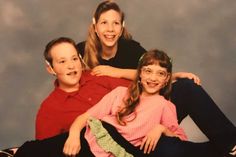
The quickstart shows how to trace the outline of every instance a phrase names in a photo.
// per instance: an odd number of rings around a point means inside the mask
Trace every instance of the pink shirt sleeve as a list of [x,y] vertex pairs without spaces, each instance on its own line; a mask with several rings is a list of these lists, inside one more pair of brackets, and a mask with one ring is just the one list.
[[165,101],[167,102],[166,105],[164,105],[163,111],[161,119],[161,124],[163,124],[165,126],[171,131],[180,137],[181,140],[187,140],[187,137],[184,131],[179,125],[177,119],[176,109],[174,105],[169,101]]
[[122,98],[124,95],[124,90],[127,90],[127,87],[118,87],[116,88],[104,96],[100,101],[87,111],[87,113],[91,116],[96,117],[94,118],[101,119],[106,115],[111,114],[112,110],[117,110],[118,105],[121,105],[116,103],[117,101],[115,100]]
[[128,86],[130,85],[131,81],[131,80],[119,78],[109,77],[107,75],[106,80],[108,83],[110,87],[110,89],[114,89],[119,86],[129,87]]

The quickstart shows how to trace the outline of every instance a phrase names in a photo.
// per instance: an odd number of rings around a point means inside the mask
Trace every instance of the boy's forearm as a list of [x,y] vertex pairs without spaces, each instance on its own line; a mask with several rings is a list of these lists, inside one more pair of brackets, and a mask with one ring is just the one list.
[[70,136],[76,136],[80,135],[81,130],[85,127],[87,120],[89,116],[87,112],[77,117],[72,124],[70,128],[69,135]]

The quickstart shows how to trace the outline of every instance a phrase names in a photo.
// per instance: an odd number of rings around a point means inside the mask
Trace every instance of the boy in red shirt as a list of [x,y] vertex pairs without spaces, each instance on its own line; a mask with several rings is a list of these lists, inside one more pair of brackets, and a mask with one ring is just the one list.
[[45,49],[44,54],[45,59],[47,64],[47,71],[52,74],[56,77],[55,85],[55,89],[51,93],[43,102],[37,114],[36,121],[36,139],[43,139],[51,137],[62,133],[68,131],[71,124],[77,116],[83,113],[88,109],[99,101],[102,97],[113,89],[118,86],[128,86],[130,81],[122,79],[113,78],[105,76],[100,76],[100,77],[91,75],[90,71],[86,70],[86,67],[82,60],[79,56],[77,51],[75,42],[69,38],[61,37],[62,38],[55,39],[48,43]]
[[[42,103],[38,111],[36,119],[36,128],[35,133],[36,139],[40,140],[55,136],[60,134],[64,132],[68,132],[71,124],[77,116],[87,111],[91,107],[97,103],[102,97],[108,93],[113,89],[118,86],[128,86],[130,82],[129,80],[114,78],[106,76],[97,76],[91,75],[89,71],[79,55],[77,51],[76,44],[72,39],[64,37],[60,37],[49,42],[46,46],[44,53],[46,64],[46,68],[48,72],[56,77],[55,84],[54,82],[55,88],[49,95]],[[11,148],[1,151],[0,152],[0,157],[11,156],[17,151],[17,148]]]

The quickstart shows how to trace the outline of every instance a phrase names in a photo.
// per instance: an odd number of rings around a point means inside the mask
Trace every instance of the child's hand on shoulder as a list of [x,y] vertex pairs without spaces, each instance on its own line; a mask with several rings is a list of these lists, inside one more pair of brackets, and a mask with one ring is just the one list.
[[108,76],[112,77],[121,78],[120,70],[121,69],[117,68],[111,66],[103,65],[99,65],[93,68],[91,73],[92,75],[101,76]]

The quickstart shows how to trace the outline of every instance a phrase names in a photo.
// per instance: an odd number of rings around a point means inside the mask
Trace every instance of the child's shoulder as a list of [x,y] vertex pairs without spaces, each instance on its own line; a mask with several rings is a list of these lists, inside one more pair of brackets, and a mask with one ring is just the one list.
[[115,88],[108,94],[116,96],[123,97],[126,95],[127,95],[128,91],[128,88],[123,86],[119,86]]
[[152,101],[159,104],[164,107],[176,108],[175,107],[175,106],[171,101],[166,99],[164,96],[160,95],[154,95],[151,99],[150,101]]
[[114,89],[112,90],[115,92],[123,92],[121,93],[126,92],[127,92],[128,88],[129,87],[119,86]]

